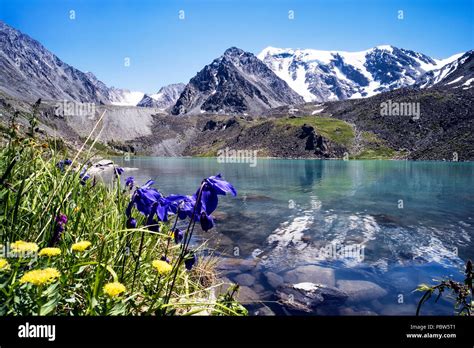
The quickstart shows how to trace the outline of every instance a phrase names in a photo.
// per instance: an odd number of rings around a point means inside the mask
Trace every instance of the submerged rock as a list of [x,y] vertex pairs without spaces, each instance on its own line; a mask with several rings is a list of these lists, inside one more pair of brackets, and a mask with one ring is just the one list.
[[285,284],[278,289],[276,294],[279,301],[287,310],[303,313],[310,313],[315,312],[318,307],[325,305],[339,305],[345,302],[348,296],[345,292],[337,288],[309,282],[303,282],[305,283],[289,284]]
[[335,286],[335,273],[333,269],[314,265],[309,265],[305,266],[300,266],[296,268],[286,272],[283,278],[285,283],[290,283],[292,284],[308,282],[318,284],[326,285],[331,287]]
[[356,302],[369,301],[377,299],[387,295],[387,291],[378,285],[374,283],[369,281],[359,280],[337,280],[337,287],[341,290],[347,293],[349,297],[348,301],[352,302]]
[[218,271],[219,270],[225,270],[227,271],[238,270],[242,272],[245,272],[253,270],[257,265],[257,261],[255,259],[253,260],[249,260],[238,258],[225,258],[221,260],[220,260],[217,266]]
[[249,274],[239,274],[234,278],[237,284],[245,286],[250,286],[254,284],[255,282],[255,277]]
[[253,290],[247,286],[240,286],[237,295],[235,296],[236,300],[240,302],[244,305],[253,303],[261,301],[260,300],[260,296]]
[[266,306],[261,306],[263,307],[258,308],[253,314],[257,316],[274,316],[276,315],[270,308]]
[[267,272],[263,274],[267,282],[272,288],[276,289],[283,285],[285,283],[284,282],[283,278],[279,275],[273,272]]

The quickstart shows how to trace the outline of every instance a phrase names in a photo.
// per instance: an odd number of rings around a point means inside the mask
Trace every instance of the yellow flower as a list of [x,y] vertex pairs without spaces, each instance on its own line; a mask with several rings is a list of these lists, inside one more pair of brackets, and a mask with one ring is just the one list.
[[81,252],[84,251],[91,246],[91,242],[87,241],[81,241],[72,245],[72,250],[75,251]]
[[0,258],[0,271],[4,271],[9,269],[9,264],[7,260],[2,258]]
[[61,250],[58,248],[50,247],[40,249],[39,256],[46,256],[50,257],[57,256],[61,254]]
[[124,285],[118,282],[114,282],[110,283],[107,283],[103,288],[104,293],[111,297],[116,297],[126,291],[126,289]]
[[26,273],[20,278],[20,283],[29,283],[38,286],[50,283],[54,281],[59,278],[60,274],[58,270],[54,268],[47,268],[45,269],[33,270]]
[[20,240],[15,242],[10,245],[12,251],[15,252],[34,252],[38,251],[39,248],[37,244],[32,242],[27,242]]
[[152,262],[152,266],[157,270],[160,275],[164,275],[170,273],[172,270],[172,266],[166,262],[161,260],[155,260]]

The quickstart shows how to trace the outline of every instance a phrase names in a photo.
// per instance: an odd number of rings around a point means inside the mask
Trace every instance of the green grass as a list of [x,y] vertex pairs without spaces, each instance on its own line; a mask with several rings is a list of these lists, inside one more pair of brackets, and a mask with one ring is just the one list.
[[286,118],[277,120],[276,123],[283,125],[290,125],[300,127],[306,124],[314,127],[317,133],[330,140],[341,145],[350,146],[353,142],[355,136],[353,127],[346,122],[334,118],[310,116],[303,116],[305,117]]
[[[137,221],[137,228],[127,227],[126,207],[130,201],[132,192],[124,188],[119,177],[109,184],[91,178],[82,186],[80,178],[80,172],[92,155],[92,149],[86,145],[76,153],[70,153],[58,142],[33,136],[26,136],[13,132],[8,144],[0,150],[0,239],[2,248],[16,241],[27,241],[40,250],[51,245],[60,250],[61,255],[50,257],[39,256],[37,252],[20,258],[18,254],[10,254],[0,257],[0,315],[190,315],[203,312],[212,315],[237,315],[246,314],[246,310],[227,293],[215,299],[211,296],[212,286],[216,286],[215,260],[201,252],[205,245],[191,243],[190,249],[174,242],[170,232],[174,218],[168,222],[154,222],[156,229],[150,229],[145,217],[134,208],[131,213]],[[24,281],[31,270],[40,270],[53,267],[59,273],[58,277],[40,285]],[[160,275],[152,266],[152,260],[158,260],[165,255],[170,259],[171,271]],[[105,284],[119,282],[125,287],[125,291],[116,297],[110,297],[104,289]],[[184,260],[191,251],[199,256],[198,261],[191,271],[185,269]],[[89,241],[92,245],[83,252],[72,251],[72,245],[79,241]],[[53,239],[58,227],[57,218],[60,214],[68,217],[57,240]],[[62,170],[56,164],[63,158],[74,159],[73,163]],[[185,226],[179,226],[185,231],[188,224],[184,221]],[[185,242],[187,237],[191,238],[192,234],[185,233]],[[60,144],[58,149],[53,144]]]
[[365,142],[372,144],[376,144],[381,145],[379,144],[384,144],[384,141],[381,139],[375,134],[371,132],[367,131],[362,131],[361,134],[362,137]]
[[354,156],[351,156],[351,159],[356,159],[375,160],[390,159],[394,158],[397,154],[398,152],[392,149],[387,147],[382,146],[378,148],[366,149],[364,150],[360,153]]

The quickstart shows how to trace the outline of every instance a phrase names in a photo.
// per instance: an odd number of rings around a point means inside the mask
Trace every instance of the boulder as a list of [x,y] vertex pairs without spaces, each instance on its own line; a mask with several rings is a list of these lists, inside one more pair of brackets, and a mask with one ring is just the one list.
[[234,277],[235,282],[240,285],[246,286],[250,286],[254,284],[255,282],[255,277],[249,274],[242,273]]
[[272,288],[276,289],[283,285],[285,283],[284,282],[283,278],[279,275],[273,272],[267,272],[263,274],[267,282]]
[[102,160],[101,160],[93,164],[95,165],[92,166],[97,167],[102,167],[111,166],[113,165],[113,161],[105,159],[104,159]]
[[219,261],[217,268],[219,270],[223,270],[230,271],[237,270],[243,272],[247,272],[253,270],[257,265],[257,261],[255,260],[248,260],[239,258],[235,257],[237,258],[225,258]]
[[377,299],[383,297],[387,295],[387,291],[378,285],[374,283],[369,281],[359,280],[337,280],[337,287],[341,290],[347,293],[349,297],[347,302],[358,302],[369,301]]
[[335,273],[333,269],[314,265],[307,265],[305,266],[300,266],[296,268],[286,272],[283,277],[285,283],[290,283],[292,284],[308,282],[318,284],[334,287],[335,285]]
[[235,296],[236,300],[242,303],[243,305],[251,303],[259,302],[260,300],[260,296],[253,290],[247,286],[240,286],[237,295]]
[[263,306],[259,308],[253,313],[253,315],[258,316],[275,316],[275,314],[270,308],[266,306]]
[[318,307],[325,305],[339,305],[345,302],[348,296],[345,292],[333,287],[307,282],[294,284],[286,284],[282,286],[276,291],[276,295],[280,303],[287,309],[293,312],[300,313],[314,313]]

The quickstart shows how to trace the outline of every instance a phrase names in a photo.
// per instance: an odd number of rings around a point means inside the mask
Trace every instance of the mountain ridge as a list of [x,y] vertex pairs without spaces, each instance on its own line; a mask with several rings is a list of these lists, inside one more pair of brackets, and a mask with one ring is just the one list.
[[269,46],[261,51],[258,56],[265,64],[284,80],[308,102],[314,101],[321,102],[366,97],[398,88],[414,85],[426,73],[440,68],[458,58],[462,54],[456,54],[446,59],[440,60],[434,59],[421,53],[389,45],[379,45],[364,51],[355,52],[341,51],[325,51],[310,49],[283,49]]

